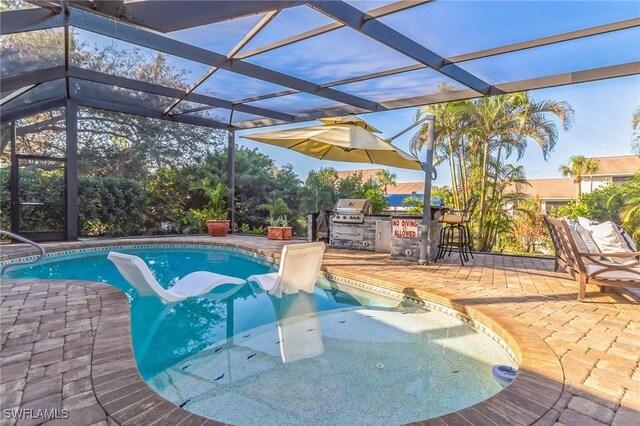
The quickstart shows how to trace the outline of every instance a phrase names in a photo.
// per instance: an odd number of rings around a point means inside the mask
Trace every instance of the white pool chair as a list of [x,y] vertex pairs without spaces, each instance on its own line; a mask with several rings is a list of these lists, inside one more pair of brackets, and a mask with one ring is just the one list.
[[262,289],[270,295],[277,297],[281,297],[282,293],[293,294],[301,290],[312,294],[319,274],[325,247],[324,243],[320,242],[312,243],[290,244],[283,247],[280,260],[279,271],[275,273],[262,274],[250,276],[247,280],[257,282]]
[[137,256],[114,252],[109,252],[108,259],[114,263],[118,270],[131,286],[135,287],[140,297],[157,296],[164,303],[172,303],[181,301],[188,298],[200,296],[210,292],[217,287],[226,284],[244,285],[246,280],[206,271],[199,271],[191,273],[182,278],[169,289],[164,289],[155,279],[144,261]]
[[319,317],[313,294],[299,292],[290,296],[286,294],[279,298],[274,297],[270,298],[276,314],[282,363],[287,363],[318,356],[324,353],[324,348]]

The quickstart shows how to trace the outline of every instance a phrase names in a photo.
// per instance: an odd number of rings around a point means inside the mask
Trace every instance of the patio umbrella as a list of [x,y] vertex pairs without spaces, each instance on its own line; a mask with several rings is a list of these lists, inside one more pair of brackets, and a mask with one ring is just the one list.
[[251,134],[242,136],[249,139],[289,149],[318,159],[344,162],[369,163],[416,170],[422,170],[419,160],[372,133],[379,131],[357,116],[347,116],[322,119],[323,125]]

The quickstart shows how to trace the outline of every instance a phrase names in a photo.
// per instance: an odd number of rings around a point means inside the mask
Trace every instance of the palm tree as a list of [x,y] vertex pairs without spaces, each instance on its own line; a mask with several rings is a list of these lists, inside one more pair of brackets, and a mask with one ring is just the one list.
[[[529,139],[536,141],[541,148],[545,159],[558,141],[558,132],[555,122],[549,118],[550,114],[560,120],[564,129],[568,131],[573,121],[573,110],[566,102],[550,101],[535,102],[525,91],[515,93],[481,98],[471,103],[468,109],[470,127],[468,131],[472,140],[478,148],[482,147],[481,179],[480,186],[480,208],[478,225],[480,232],[479,245],[480,249],[490,249],[486,245],[489,241],[490,229],[485,229],[485,216],[491,208],[487,203],[489,184],[489,170],[491,162],[495,162],[492,175],[494,183],[491,187],[500,188],[496,184],[502,168],[502,156],[508,157],[514,150],[518,152],[518,159],[523,156]],[[490,159],[491,150],[496,150],[495,160]],[[497,191],[493,189],[491,199],[495,197]]]
[[631,148],[632,146],[632,151],[639,155],[640,155],[640,106],[637,106],[634,111],[632,117],[632,127],[635,134],[632,140]]
[[624,205],[625,205],[620,213],[622,223],[632,235],[636,242],[640,242],[640,172],[639,170],[632,179],[624,184],[620,189],[620,194],[625,198]]
[[575,184],[576,192],[576,201],[581,197],[581,184],[583,175],[597,172],[598,168],[598,160],[593,158],[587,158],[583,156],[572,156],[569,160],[569,164],[560,166],[560,170],[563,176],[569,176],[573,178],[573,183]]
[[385,169],[377,173],[376,177],[376,181],[378,185],[382,185],[383,187],[384,194],[387,194],[387,185],[396,186],[397,179],[397,175]]
[[[505,162],[516,151],[519,159],[524,154],[528,141],[533,140],[540,146],[545,159],[558,141],[558,130],[555,120],[559,120],[564,130],[568,130],[573,122],[573,110],[566,102],[550,101],[535,102],[525,91],[467,101],[460,101],[424,107],[418,114],[429,113],[436,115],[436,162],[449,161],[452,178],[452,187],[457,205],[464,205],[464,200],[473,193],[480,197],[477,246],[483,250],[488,250],[495,240],[496,226],[502,223],[503,212],[498,206],[505,190],[505,171],[511,166]],[[411,148],[414,153],[423,146],[428,126],[424,125],[411,141]]]
[[[465,114],[467,101],[457,101],[425,106],[419,110],[416,116],[416,121],[420,119],[423,114],[431,114],[435,116],[436,132],[436,149],[434,161],[437,166],[448,159],[452,182],[452,189],[454,197],[454,207],[458,209],[465,204],[468,195],[466,177],[464,171],[465,155],[461,145],[466,127]],[[428,126],[422,126],[419,131],[411,140],[411,150],[414,155],[421,149],[426,141]],[[450,85],[443,84],[438,88],[443,92],[454,90]]]

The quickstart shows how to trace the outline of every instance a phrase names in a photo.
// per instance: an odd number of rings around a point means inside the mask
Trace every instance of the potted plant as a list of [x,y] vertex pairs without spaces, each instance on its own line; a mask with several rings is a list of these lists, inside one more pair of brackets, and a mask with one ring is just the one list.
[[291,214],[291,210],[287,205],[282,198],[276,198],[272,204],[261,204],[258,208],[262,210],[266,210],[269,212],[267,233],[268,239],[277,240],[290,240],[292,236],[292,227],[287,226],[288,224],[287,215]]
[[292,237],[292,227],[288,226],[288,220],[286,215],[277,217],[270,215],[268,219],[267,235],[268,239],[275,240],[290,240]]
[[207,178],[191,186],[190,190],[201,190],[209,201],[206,207],[200,210],[191,209],[191,212],[202,222],[204,222],[209,233],[213,237],[223,237],[227,235],[230,225],[225,204],[226,187],[220,183],[216,185],[212,186]]

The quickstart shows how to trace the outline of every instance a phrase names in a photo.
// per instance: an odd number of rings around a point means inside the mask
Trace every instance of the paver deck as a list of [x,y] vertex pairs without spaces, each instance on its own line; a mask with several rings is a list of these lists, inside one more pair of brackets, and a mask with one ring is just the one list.
[[[524,365],[521,380],[481,405],[424,424],[501,424],[640,425],[640,298],[630,291],[608,289],[605,293],[589,287],[586,302],[577,303],[577,284],[565,273],[553,273],[553,260],[479,254],[474,261],[461,266],[455,257],[429,266],[390,260],[386,254],[340,250],[327,250],[323,265],[325,271],[403,293],[408,297],[432,301],[456,308],[497,330],[506,341],[519,347]],[[128,303],[122,292],[106,284],[56,280],[4,280],[0,286],[2,335],[0,391],[2,409],[69,409],[70,418],[61,424],[196,424],[213,423],[170,404],[141,383],[130,348]],[[49,251],[104,245],[151,243],[224,243],[276,256],[283,244],[256,237],[231,236],[223,239],[200,237],[113,240],[48,244]],[[25,253],[23,246],[2,247],[3,258]],[[24,419],[17,424],[35,424],[45,422]],[[513,402],[522,408],[511,412],[508,404]],[[3,417],[2,424],[13,424],[16,420]]]

